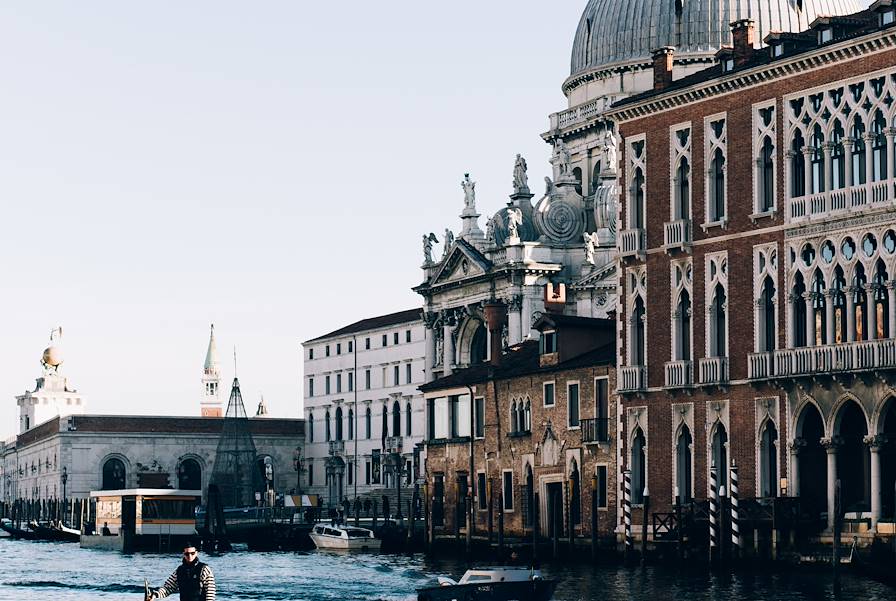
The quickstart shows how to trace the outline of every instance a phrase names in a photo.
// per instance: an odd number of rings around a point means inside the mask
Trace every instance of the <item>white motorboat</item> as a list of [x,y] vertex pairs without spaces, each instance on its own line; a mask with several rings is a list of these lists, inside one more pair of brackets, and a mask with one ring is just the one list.
[[438,585],[418,589],[418,601],[549,601],[558,583],[555,579],[543,578],[540,571],[528,568],[510,567],[494,567],[469,569],[458,582],[446,577],[438,577]]
[[335,526],[324,524],[316,524],[310,533],[310,537],[318,549],[339,550],[349,550],[380,551],[381,541],[375,537],[373,531],[364,528],[344,526]]

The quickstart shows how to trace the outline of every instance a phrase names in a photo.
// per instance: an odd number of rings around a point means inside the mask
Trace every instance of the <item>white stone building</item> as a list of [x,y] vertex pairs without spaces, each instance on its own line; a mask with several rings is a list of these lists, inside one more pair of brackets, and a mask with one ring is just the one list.
[[[206,490],[215,462],[217,448],[224,420],[220,418],[219,374],[212,335],[202,376],[203,394],[199,407],[217,409],[218,417],[87,415],[83,396],[69,386],[67,378],[60,372],[62,357],[58,344],[60,330],[56,330],[42,357],[43,373],[35,389],[17,397],[20,413],[18,435],[0,444],[0,500],[84,498],[93,490],[141,487],[163,488],[172,487]],[[259,470],[269,457],[273,470],[272,488],[277,493],[287,493],[299,487],[296,459],[300,458],[304,431],[303,420],[253,417],[248,422],[257,451]]]
[[305,484],[308,492],[322,495],[331,503],[394,485],[392,472],[386,468],[385,458],[395,451],[401,454],[403,471],[401,485],[406,486],[415,480],[419,463],[418,444],[423,441],[424,427],[423,397],[417,388],[424,382],[424,329],[420,308],[365,319],[303,343],[304,369],[304,414],[307,426],[305,444]]

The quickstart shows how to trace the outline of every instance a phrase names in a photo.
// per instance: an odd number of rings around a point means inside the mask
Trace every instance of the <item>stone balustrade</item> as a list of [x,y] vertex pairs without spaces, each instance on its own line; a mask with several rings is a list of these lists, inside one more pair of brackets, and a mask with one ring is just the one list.
[[671,361],[664,364],[664,377],[665,387],[672,388],[688,387],[693,385],[693,361]]
[[684,249],[690,246],[692,242],[691,222],[688,218],[664,223],[664,245],[667,250],[675,248],[679,248]]
[[841,344],[782,349],[769,353],[749,354],[748,359],[748,379],[779,378],[821,374],[896,368],[896,339],[883,339]]
[[815,218],[826,218],[870,208],[876,208],[893,204],[895,195],[894,180],[885,180],[860,185],[787,199],[788,209],[786,215],[789,222],[796,222],[809,221]]
[[699,383],[704,385],[719,384],[723,384],[729,382],[728,357],[709,357],[699,359],[698,365],[699,377]]
[[622,392],[631,392],[644,390],[646,387],[646,366],[623,366],[619,372],[619,390]]
[[619,239],[619,251],[622,256],[644,255],[645,251],[644,229],[639,228],[620,231]]

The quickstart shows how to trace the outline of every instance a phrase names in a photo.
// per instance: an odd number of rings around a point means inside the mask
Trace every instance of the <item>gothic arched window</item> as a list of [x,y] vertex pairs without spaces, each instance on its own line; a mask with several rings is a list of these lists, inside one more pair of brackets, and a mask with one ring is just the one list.
[[803,151],[805,144],[803,136],[801,132],[797,130],[794,135],[793,141],[791,145],[791,195],[794,199],[806,195],[805,182],[805,158]]
[[768,420],[763,428],[760,440],[760,458],[761,462],[760,467],[760,491],[762,497],[777,497],[778,469],[777,442],[778,438],[777,430],[773,422]]
[[775,204],[774,193],[774,147],[770,137],[766,136],[763,140],[759,158],[759,170],[760,178],[759,187],[760,195],[759,212],[767,212],[772,210]]
[[631,498],[633,504],[639,504],[643,503],[644,491],[646,484],[646,440],[642,429],[637,427],[632,441],[630,462],[631,470]]
[[721,149],[717,149],[714,153],[710,166],[710,221],[720,221],[724,220],[726,215],[725,206],[725,156]]
[[680,162],[676,172],[675,186],[676,198],[676,219],[688,219],[690,214],[690,166],[687,158],[685,156]]
[[682,424],[676,444],[676,486],[678,490],[679,502],[684,503],[689,503],[692,499],[692,444],[693,440],[689,429],[686,424]]
[[713,327],[711,345],[712,356],[719,357],[723,357],[727,356],[727,339],[726,335],[727,327],[727,297],[723,286],[720,283],[716,288],[714,295],[712,307],[712,325]]

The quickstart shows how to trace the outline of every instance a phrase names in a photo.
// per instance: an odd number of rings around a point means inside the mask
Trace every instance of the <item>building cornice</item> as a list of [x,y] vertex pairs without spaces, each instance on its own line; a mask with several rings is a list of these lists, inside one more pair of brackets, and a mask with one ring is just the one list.
[[621,123],[670,110],[714,97],[735,93],[742,89],[790,77],[806,71],[831,66],[896,47],[896,30],[888,29],[874,32],[858,38],[849,39],[789,58],[785,58],[682,88],[632,101],[623,101],[621,106],[609,108],[603,117]]

